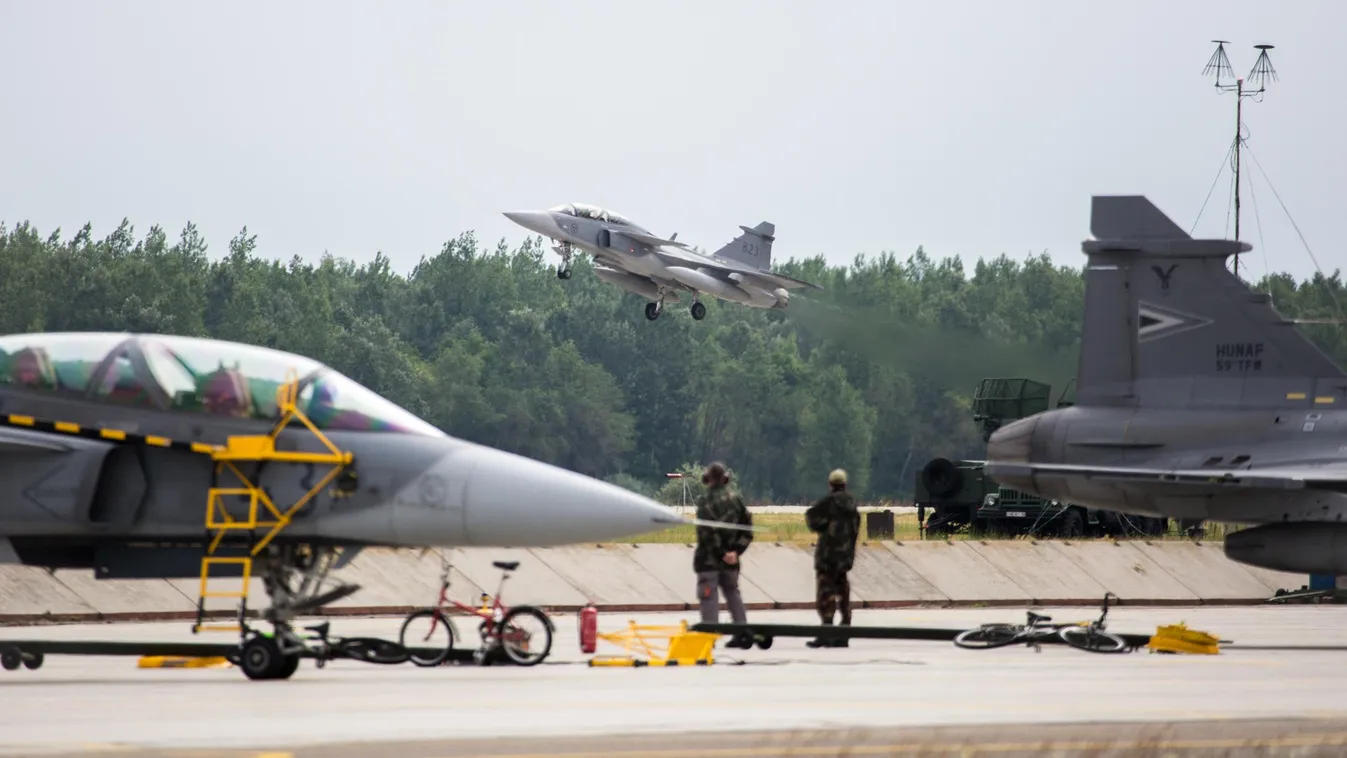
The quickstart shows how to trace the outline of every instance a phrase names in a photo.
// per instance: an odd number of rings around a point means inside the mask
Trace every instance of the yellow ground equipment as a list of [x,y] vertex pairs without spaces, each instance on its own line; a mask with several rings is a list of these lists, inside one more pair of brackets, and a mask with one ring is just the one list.
[[[714,662],[712,651],[719,634],[689,631],[686,621],[676,626],[639,625],[630,620],[627,626],[623,631],[597,634],[597,639],[623,648],[624,655],[597,655],[590,659],[589,666],[628,666],[632,667],[653,666],[661,667],[710,665]],[[645,659],[637,658],[634,654],[644,654]]]
[[138,661],[137,668],[215,668],[228,667],[232,665],[225,657],[153,656],[141,656]]
[[[211,450],[217,479],[228,470],[240,483],[233,487],[212,486],[208,493],[205,528],[214,534],[201,561],[198,617],[192,631],[242,631],[241,623],[208,625],[204,623],[206,598],[237,598],[240,602],[240,620],[245,615],[254,559],[291,521],[295,514],[327,487],[352,464],[353,455],[336,447],[298,408],[298,379],[292,369],[277,392],[277,405],[282,416],[267,435],[229,437],[226,445]],[[302,497],[287,507],[278,506],[261,487],[243,472],[238,464],[261,464],[266,462],[332,466]],[[293,452],[276,450],[276,440],[292,420],[297,420],[326,448],[326,452]],[[213,590],[209,588],[212,566],[237,565],[242,573],[241,589]],[[245,534],[250,542],[245,555],[221,556],[216,554],[228,534]],[[226,508],[227,497],[247,497],[246,514],[232,513]]]
[[1152,652],[1214,655],[1219,653],[1219,639],[1207,633],[1188,629],[1185,624],[1181,623],[1176,625],[1160,626],[1150,640],[1147,646]]

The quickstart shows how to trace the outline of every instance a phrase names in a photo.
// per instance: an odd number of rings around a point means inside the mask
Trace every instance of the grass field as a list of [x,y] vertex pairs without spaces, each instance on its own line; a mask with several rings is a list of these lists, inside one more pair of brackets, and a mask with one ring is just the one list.
[[[755,533],[754,541],[808,544],[813,542],[814,535],[805,527],[803,513],[768,513],[754,515],[754,525],[769,530]],[[675,527],[624,541],[633,544],[657,543],[676,544],[696,544],[695,528],[689,525]],[[917,540],[921,538],[916,514],[901,513],[895,515],[895,540]],[[1224,537],[1223,524],[1206,524],[1205,540],[1215,540]],[[952,540],[980,539],[1014,539],[1012,538],[981,535],[958,534],[951,537]],[[1185,540],[1189,538],[1171,527],[1171,532],[1160,539],[1173,540]],[[1051,539],[1054,537],[1033,537],[1037,539]],[[864,526],[862,526],[862,540],[864,540]],[[1084,539],[1111,539],[1088,537]]]

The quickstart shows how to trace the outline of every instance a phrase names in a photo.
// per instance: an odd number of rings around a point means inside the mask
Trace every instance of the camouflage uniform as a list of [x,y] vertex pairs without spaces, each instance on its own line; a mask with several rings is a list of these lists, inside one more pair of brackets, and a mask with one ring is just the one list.
[[[697,575],[697,592],[701,616],[703,623],[716,623],[718,619],[718,590],[723,591],[733,622],[737,624],[747,623],[743,601],[738,588],[739,564],[732,565],[725,563],[723,556],[728,552],[735,552],[741,557],[752,541],[752,532],[697,525],[697,544],[694,556],[694,570]],[[732,493],[726,485],[712,485],[696,503],[696,519],[752,526],[751,515],[738,495]]]
[[840,610],[842,625],[851,624],[850,591],[847,574],[853,567],[856,543],[860,528],[860,514],[850,493],[845,490],[838,490],[830,493],[811,506],[806,513],[806,524],[811,531],[818,533],[814,561],[817,582],[816,607],[824,625],[832,625],[835,613]]

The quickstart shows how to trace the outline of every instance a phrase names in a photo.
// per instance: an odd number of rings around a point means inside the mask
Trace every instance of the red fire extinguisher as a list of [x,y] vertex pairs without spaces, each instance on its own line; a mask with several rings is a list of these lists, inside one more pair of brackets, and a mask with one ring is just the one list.
[[598,612],[593,603],[589,603],[580,611],[578,616],[580,644],[582,653],[591,654],[595,653],[597,642],[597,618]]

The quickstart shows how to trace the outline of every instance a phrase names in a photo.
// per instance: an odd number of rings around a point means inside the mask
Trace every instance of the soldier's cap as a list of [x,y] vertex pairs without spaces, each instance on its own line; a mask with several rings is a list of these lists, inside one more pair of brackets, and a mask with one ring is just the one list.
[[839,468],[832,471],[829,476],[828,479],[829,484],[846,484],[847,480],[847,475],[845,471]]

